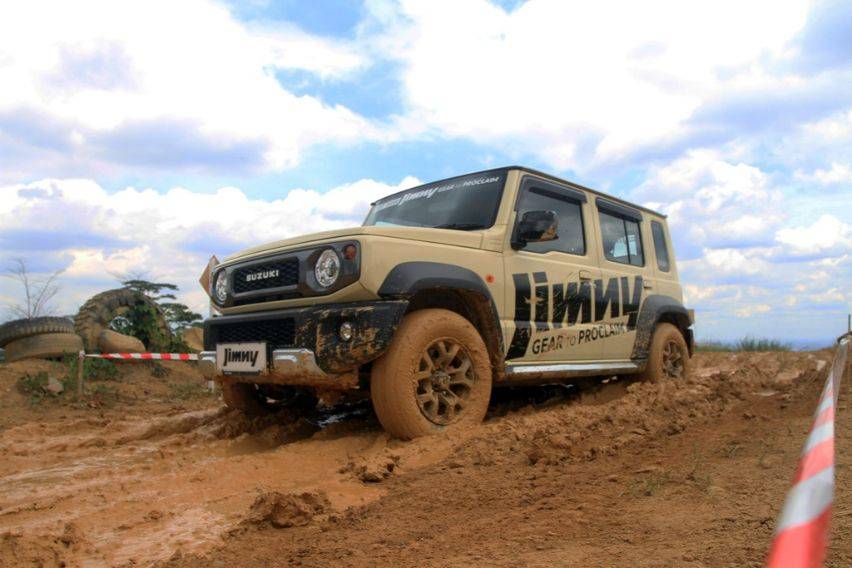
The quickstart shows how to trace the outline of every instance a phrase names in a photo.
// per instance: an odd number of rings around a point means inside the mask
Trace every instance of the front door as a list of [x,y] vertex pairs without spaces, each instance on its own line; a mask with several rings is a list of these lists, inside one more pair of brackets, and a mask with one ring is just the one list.
[[597,360],[600,356],[599,343],[591,340],[591,329],[594,325],[594,281],[601,278],[597,252],[591,245],[590,205],[584,192],[527,175],[522,180],[516,207],[515,225],[527,211],[554,211],[558,217],[557,239],[513,246],[511,242],[516,226],[508,237],[505,262],[506,278],[506,308],[503,323],[507,348],[506,360],[511,363],[564,362]]

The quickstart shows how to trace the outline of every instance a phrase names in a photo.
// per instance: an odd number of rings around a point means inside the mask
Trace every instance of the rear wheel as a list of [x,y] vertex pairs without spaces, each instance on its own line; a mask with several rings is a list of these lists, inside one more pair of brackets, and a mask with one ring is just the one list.
[[469,321],[454,312],[441,309],[424,309],[406,316],[396,332],[388,351],[374,364],[371,379],[371,396],[375,412],[386,431],[399,438],[410,439],[449,429],[481,423],[486,413],[491,391],[491,367],[486,347],[480,335]]
[[653,382],[659,382],[667,380],[678,380],[683,378],[688,374],[690,361],[688,347],[680,330],[674,325],[667,323],[661,323],[656,326],[652,340],[649,357],[646,368],[641,375],[641,379]]

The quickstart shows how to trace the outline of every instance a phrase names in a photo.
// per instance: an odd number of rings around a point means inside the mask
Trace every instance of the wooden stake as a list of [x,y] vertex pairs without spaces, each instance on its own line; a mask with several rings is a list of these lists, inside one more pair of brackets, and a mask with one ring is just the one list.
[[81,350],[78,354],[77,383],[78,381],[77,390],[77,396],[78,400],[82,400],[83,392],[84,368],[85,352]]

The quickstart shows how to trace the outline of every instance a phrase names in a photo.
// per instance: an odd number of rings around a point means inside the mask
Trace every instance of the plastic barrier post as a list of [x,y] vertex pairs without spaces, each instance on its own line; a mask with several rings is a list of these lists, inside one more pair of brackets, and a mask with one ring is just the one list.
[[813,423],[797,468],[792,487],[789,491],[776,526],[776,530],[766,564],[767,568],[817,568],[822,566],[826,555],[834,489],[834,418],[851,337],[843,336],[839,341],[814,418]]

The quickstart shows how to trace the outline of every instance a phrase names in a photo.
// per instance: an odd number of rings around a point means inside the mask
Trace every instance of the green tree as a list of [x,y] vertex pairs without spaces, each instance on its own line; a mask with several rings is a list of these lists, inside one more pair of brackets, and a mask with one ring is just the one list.
[[[202,315],[192,311],[184,304],[177,302],[162,302],[162,300],[175,300],[178,286],[170,283],[154,282],[145,279],[144,275],[135,274],[133,275],[120,277],[121,284],[138,295],[143,295],[157,303],[164,318],[173,332],[179,332],[191,327],[201,325]],[[186,350],[186,346],[177,338],[168,341],[163,336],[157,324],[158,313],[150,304],[139,303],[111,322],[111,328],[118,332],[136,337],[152,349],[164,349],[176,351]]]

